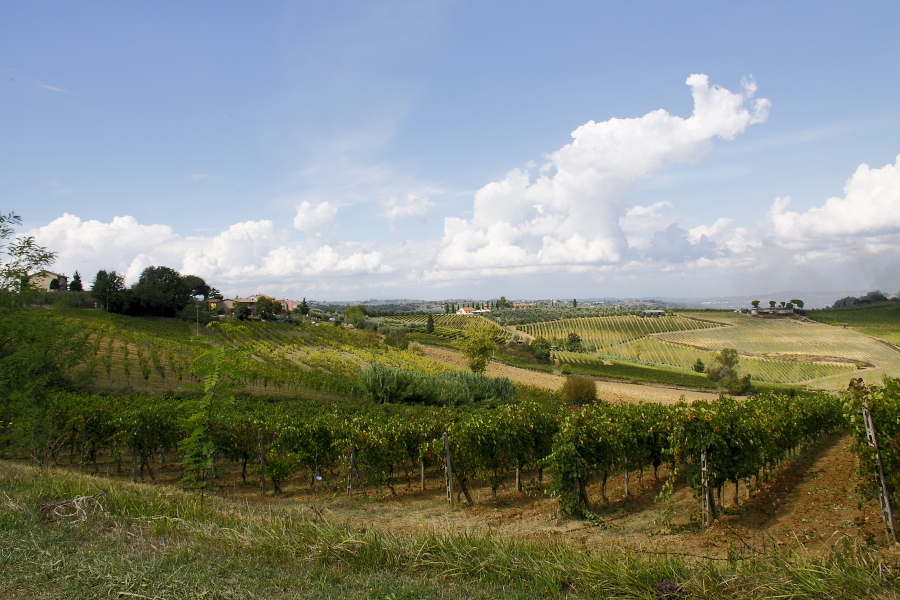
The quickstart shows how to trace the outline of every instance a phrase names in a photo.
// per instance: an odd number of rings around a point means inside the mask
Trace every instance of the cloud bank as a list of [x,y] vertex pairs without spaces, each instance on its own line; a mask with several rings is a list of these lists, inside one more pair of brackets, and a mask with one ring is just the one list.
[[[861,287],[896,282],[900,272],[900,210],[900,170],[896,163],[874,168],[863,164],[848,178],[842,194],[802,212],[790,211],[790,198],[775,198],[764,219],[738,226],[729,214],[712,215],[710,222],[684,227],[676,205],[666,200],[646,207],[629,203],[629,194],[641,180],[672,165],[694,164],[713,149],[715,139],[732,140],[752,125],[766,122],[770,101],[754,98],[756,84],[747,79],[738,93],[711,84],[705,75],[692,75],[686,79],[695,103],[691,117],[683,118],[660,109],[639,117],[585,123],[572,132],[572,142],[545,156],[542,166],[518,168],[475,192],[469,218],[446,216],[440,239],[401,243],[365,240],[337,241],[339,209],[327,201],[296,204],[292,227],[265,220],[240,222],[213,236],[179,236],[168,225],[145,225],[126,215],[104,223],[67,214],[30,232],[40,243],[59,253],[58,268],[70,272],[78,268],[87,279],[99,268],[119,270],[133,282],[144,267],[162,264],[201,276],[227,293],[269,292],[311,296],[353,298],[361,294],[418,297],[462,295],[484,289],[496,295],[527,280],[530,297],[649,294],[688,295],[739,292],[738,286],[792,286]],[[387,226],[408,217],[422,220],[437,204],[417,194],[400,194],[379,202]]]

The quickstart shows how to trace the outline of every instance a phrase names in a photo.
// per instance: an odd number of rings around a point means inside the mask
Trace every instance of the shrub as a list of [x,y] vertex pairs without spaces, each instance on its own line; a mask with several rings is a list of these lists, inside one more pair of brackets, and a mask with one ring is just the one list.
[[560,373],[563,375],[568,375],[572,373],[572,367],[570,364],[566,363],[567,364],[563,364],[560,368]]
[[564,398],[569,405],[577,405],[592,404],[597,401],[597,394],[596,385],[593,379],[583,376],[576,375],[568,377],[561,391]]

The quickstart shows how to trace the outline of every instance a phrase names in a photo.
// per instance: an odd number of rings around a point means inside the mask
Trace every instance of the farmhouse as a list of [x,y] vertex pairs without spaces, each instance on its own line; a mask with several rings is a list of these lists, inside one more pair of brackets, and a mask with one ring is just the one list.
[[62,274],[51,272],[45,270],[29,277],[29,283],[38,289],[43,291],[47,291],[51,290],[51,284],[55,279],[58,283],[58,289],[63,290],[68,290],[68,277]]
[[471,307],[460,307],[456,312],[456,314],[461,315],[468,315],[475,314],[477,310]]
[[665,316],[666,312],[665,310],[643,310],[642,312],[644,317],[660,317]]
[[532,306],[532,304],[530,303],[516,303],[512,305],[514,309],[524,308]]

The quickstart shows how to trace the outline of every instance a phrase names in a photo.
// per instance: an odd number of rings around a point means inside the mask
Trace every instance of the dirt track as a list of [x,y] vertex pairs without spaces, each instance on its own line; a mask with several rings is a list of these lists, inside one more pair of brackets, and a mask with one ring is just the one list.
[[[611,402],[651,402],[663,404],[677,403],[683,396],[686,401],[701,399],[713,400],[717,398],[717,394],[645,385],[597,381],[598,398]],[[487,374],[494,377],[506,377],[514,382],[554,390],[560,389],[564,383],[566,378],[562,376],[508,366],[501,363],[491,362],[487,368]],[[464,357],[460,352],[444,348],[424,346],[425,355],[434,360],[462,368],[466,366]]]

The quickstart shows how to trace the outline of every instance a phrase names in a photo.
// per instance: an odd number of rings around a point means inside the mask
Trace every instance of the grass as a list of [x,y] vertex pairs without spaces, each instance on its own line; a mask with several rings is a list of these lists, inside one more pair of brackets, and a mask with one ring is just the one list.
[[705,375],[642,365],[631,364],[617,361],[611,361],[613,365],[605,365],[601,363],[569,363],[573,373],[590,375],[602,378],[651,382],[679,386],[707,389],[716,389],[716,384],[708,379]]
[[[89,476],[2,462],[0,466],[0,559],[3,567],[0,591],[2,597],[87,599],[124,597],[163,598],[423,598],[656,598],[659,584],[670,581],[689,592],[691,598],[897,598],[897,590],[890,567],[863,546],[844,546],[823,559],[787,550],[777,555],[718,561],[674,555],[647,554],[614,547],[591,551],[552,541],[528,542],[488,534],[433,531],[399,536],[371,528],[355,528],[326,520],[313,504],[290,510],[258,510],[209,496],[202,504],[197,496],[143,485],[122,484]],[[85,520],[40,517],[41,504],[95,494],[102,485],[109,494],[85,503]]]

